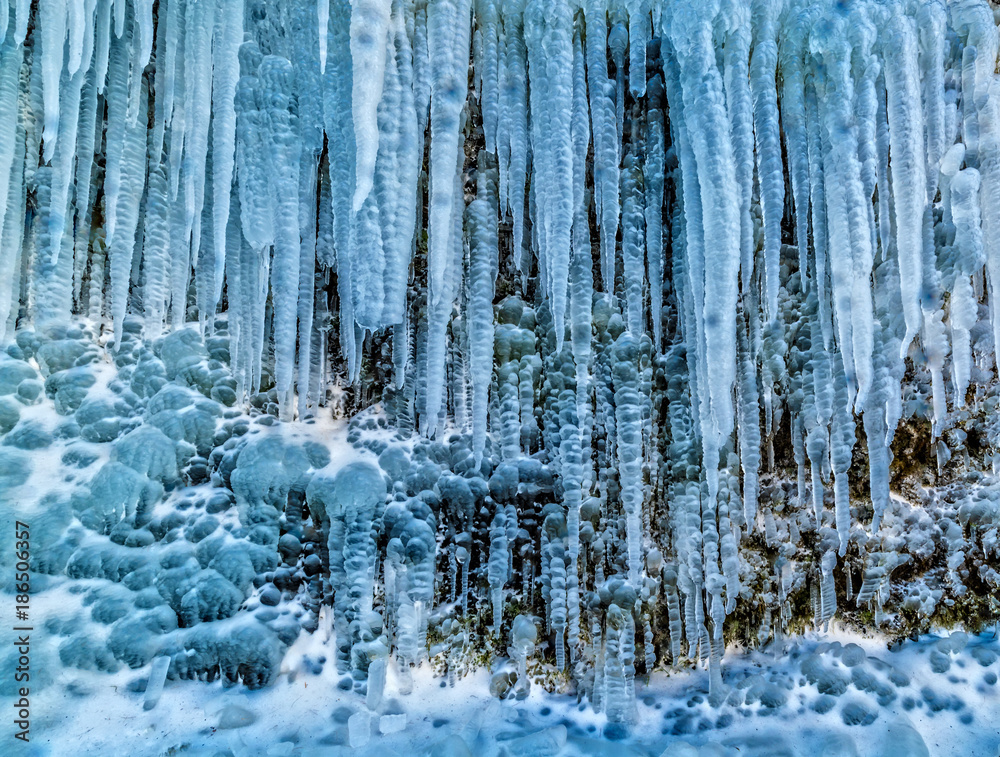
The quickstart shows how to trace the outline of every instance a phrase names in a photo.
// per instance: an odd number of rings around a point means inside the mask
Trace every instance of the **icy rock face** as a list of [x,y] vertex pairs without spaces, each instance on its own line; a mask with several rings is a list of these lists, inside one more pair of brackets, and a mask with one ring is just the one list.
[[[391,658],[405,688],[410,666],[434,656],[454,676],[472,667],[478,648],[512,649],[524,692],[528,654],[545,656],[615,721],[633,717],[635,674],[685,659],[709,663],[713,703],[726,695],[719,667],[727,636],[763,642],[801,626],[792,609],[807,604],[818,627],[849,607],[872,607],[875,624],[924,622],[961,602],[978,607],[999,582],[998,496],[997,345],[1000,340],[1000,96],[997,24],[986,0],[615,2],[455,0],[163,0],[159,3],[0,2],[0,225],[0,491],[12,502],[28,492],[44,529],[38,571],[97,582],[84,605],[108,636],[70,630],[58,648],[66,664],[105,669],[170,656],[170,674],[267,684],[300,628],[317,629],[320,604],[332,604],[337,668],[359,686]],[[354,414],[346,432],[354,457],[332,461],[314,419]],[[42,456],[55,449],[68,472],[64,487],[39,487]],[[892,574],[906,567],[902,599]]]
[[[73,327],[44,335],[23,331],[4,356],[2,375],[12,390],[31,382],[45,383],[43,401],[24,405],[21,420],[2,436],[4,466],[20,463],[5,475],[4,518],[31,501],[28,486],[45,492],[24,513],[32,522],[33,569],[53,580],[88,580],[78,602],[57,610],[45,620],[62,665],[87,669],[142,668],[155,659],[148,696],[152,707],[163,676],[216,679],[258,687],[273,681],[285,649],[304,627],[315,628],[322,587],[316,571],[305,567],[319,546],[303,529],[304,491],[312,471],[330,461],[326,449],[304,440],[260,440],[247,419],[208,396],[231,381],[228,362],[224,325],[207,341],[192,330],[149,343],[142,341],[138,322],[127,319],[115,358],[117,370],[104,364],[89,332]],[[27,426],[48,437],[44,453],[54,455],[68,475],[54,483],[46,472],[6,451]],[[285,451],[275,462],[281,474],[268,476],[269,468],[255,463],[255,477],[241,485],[239,457],[252,463],[256,449]],[[272,606],[299,595],[279,616]],[[271,591],[277,596],[270,608],[265,600]]]

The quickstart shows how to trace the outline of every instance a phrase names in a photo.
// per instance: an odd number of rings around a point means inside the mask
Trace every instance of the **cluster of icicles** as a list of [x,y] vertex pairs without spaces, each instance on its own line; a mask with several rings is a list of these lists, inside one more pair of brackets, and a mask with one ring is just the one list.
[[[66,321],[75,312],[109,320],[118,341],[127,312],[142,314],[148,337],[196,318],[210,332],[215,312],[227,309],[234,372],[244,397],[273,379],[283,418],[305,417],[324,402],[330,354],[343,355],[349,382],[361,378],[364,351],[391,332],[393,382],[414,427],[429,437],[456,428],[471,433],[476,460],[540,455],[557,473],[568,532],[565,565],[578,572],[580,507],[592,499],[620,517],[622,539],[606,539],[607,566],[619,565],[632,600],[653,571],[670,587],[664,604],[674,654],[719,661],[724,621],[741,592],[739,542],[757,527],[758,472],[780,426],[788,429],[798,469],[798,497],[811,496],[819,528],[830,478],[836,514],[821,565],[821,621],[836,609],[833,569],[846,550],[851,526],[847,477],[859,416],[867,443],[874,530],[888,501],[890,445],[902,412],[901,383],[909,366],[931,374],[933,434],[990,379],[1000,320],[1000,89],[997,28],[986,0],[752,0],[96,0],[0,0],[0,334]],[[537,432],[536,403],[551,367],[561,366],[555,449]],[[638,620],[652,649],[648,616],[613,603],[604,631],[614,655]],[[494,308],[516,285],[535,306],[526,322],[519,305]],[[612,343],[595,360],[598,319]],[[656,497],[667,503],[665,520],[650,517]]]

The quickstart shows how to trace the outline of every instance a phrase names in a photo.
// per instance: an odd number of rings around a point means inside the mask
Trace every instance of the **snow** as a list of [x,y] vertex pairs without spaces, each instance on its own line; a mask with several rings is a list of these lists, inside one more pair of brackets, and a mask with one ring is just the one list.
[[[117,752],[122,731],[132,734],[129,753],[141,757],[163,754],[182,745],[187,753],[264,754],[264,744],[276,754],[441,754],[442,742],[459,739],[471,754],[531,754],[724,755],[767,754],[928,755],[952,753],[991,757],[1000,745],[993,721],[998,705],[998,643],[991,633],[967,636],[965,645],[945,633],[887,646],[884,639],[841,631],[792,642],[785,651],[731,652],[723,675],[730,694],[719,708],[708,705],[705,670],[688,670],[636,684],[637,720],[623,731],[577,704],[575,697],[534,690],[523,700],[500,704],[487,692],[488,674],[483,670],[451,686],[425,666],[414,675],[412,693],[401,697],[392,666],[389,670],[386,700],[373,718],[365,708],[363,697],[339,688],[336,674],[310,674],[307,663],[327,653],[321,638],[306,635],[288,651],[281,676],[273,686],[255,693],[195,681],[168,681],[156,709],[143,710],[145,669],[112,675],[77,670],[60,686],[50,686],[34,698],[37,745],[51,755]],[[527,747],[551,739],[565,745],[556,752]],[[363,746],[363,728],[373,722]]]

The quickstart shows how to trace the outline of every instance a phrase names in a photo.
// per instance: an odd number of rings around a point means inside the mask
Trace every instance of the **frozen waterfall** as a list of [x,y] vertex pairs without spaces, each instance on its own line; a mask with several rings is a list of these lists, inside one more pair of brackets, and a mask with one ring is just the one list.
[[[995,5],[972,0],[0,0],[0,344],[0,422],[13,462],[37,448],[21,406],[47,397],[89,443],[112,445],[61,512],[52,502],[53,549],[36,570],[75,578],[101,576],[138,596],[156,586],[168,620],[114,618],[106,664],[170,664],[170,678],[217,674],[255,686],[270,683],[298,629],[331,633],[331,663],[358,683],[438,657],[461,674],[484,647],[511,659],[493,678],[500,696],[527,694],[527,660],[537,656],[614,722],[634,717],[636,678],[661,666],[707,663],[713,703],[727,696],[719,668],[728,641],[764,642],[858,609],[928,620],[947,602],[1000,590],[1000,434],[996,347],[1000,340],[1000,83]],[[307,430],[329,416],[350,416],[355,458],[339,466]],[[187,486],[218,508],[167,525],[156,511]],[[100,555],[98,538],[117,555],[153,549],[159,564],[144,584]],[[118,370],[117,400],[95,397],[96,340]],[[246,606],[267,608],[301,598],[302,619],[241,623]],[[956,491],[921,488],[915,464],[944,475]],[[241,412],[290,430],[253,436]],[[893,593],[892,572],[903,564],[920,579]],[[229,505],[237,524],[223,539],[215,526]],[[12,492],[25,481],[9,470],[0,479]],[[935,548],[948,565],[927,573]]]

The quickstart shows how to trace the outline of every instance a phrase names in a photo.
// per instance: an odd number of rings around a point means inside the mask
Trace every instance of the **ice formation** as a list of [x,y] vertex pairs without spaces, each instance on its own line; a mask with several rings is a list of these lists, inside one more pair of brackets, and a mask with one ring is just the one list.
[[[989,618],[989,594],[1000,589],[997,344],[1000,340],[1000,36],[986,0],[623,0],[80,0],[0,1],[0,341],[0,464],[6,515],[25,506],[39,522],[38,573],[94,581],[87,603],[100,635],[51,619],[63,665],[95,669],[154,665],[158,674],[268,685],[299,631],[331,633],[331,663],[378,706],[388,664],[404,683],[411,667],[431,658],[455,676],[476,665],[476,650],[493,649],[495,694],[527,695],[527,660],[536,656],[614,722],[634,717],[636,677],[659,666],[707,661],[715,703],[726,697],[720,665],[726,642],[777,639],[809,620],[819,626],[847,610],[925,620],[960,602]],[[59,449],[68,480],[29,506],[34,450]],[[351,414],[351,455],[331,458],[316,419]],[[349,730],[360,745],[372,730],[366,713]],[[63,417],[53,425],[31,410],[42,402]],[[938,470],[942,480],[922,481],[919,464]]]

